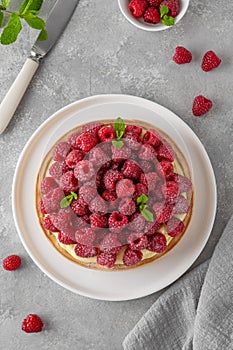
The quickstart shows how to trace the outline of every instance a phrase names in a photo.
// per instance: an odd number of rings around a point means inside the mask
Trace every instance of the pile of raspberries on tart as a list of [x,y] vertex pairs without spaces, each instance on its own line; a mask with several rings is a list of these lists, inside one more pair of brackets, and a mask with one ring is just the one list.
[[98,269],[126,269],[151,261],[167,252],[180,238],[186,230],[191,212],[192,194],[192,183],[186,175],[188,167],[184,167],[185,158],[179,163],[178,153],[182,154],[178,149],[174,150],[175,144],[160,131],[150,127],[140,126],[140,122],[124,122],[120,117],[113,121],[98,122],[86,124],[60,140],[50,152],[43,164],[44,170],[39,171],[37,185],[37,208],[42,228],[47,236],[53,244],[63,255],[83,266]]

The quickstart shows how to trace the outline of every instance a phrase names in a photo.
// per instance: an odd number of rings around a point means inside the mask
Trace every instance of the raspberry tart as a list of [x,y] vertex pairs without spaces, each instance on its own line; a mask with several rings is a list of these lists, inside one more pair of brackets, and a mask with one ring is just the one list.
[[94,269],[105,270],[123,270],[140,266],[147,263],[155,261],[173,248],[185,233],[191,218],[193,193],[190,169],[186,160],[180,150],[171,138],[162,131],[149,124],[139,121],[130,121],[118,119],[86,124],[78,127],[62,137],[47,154],[39,170],[36,187],[36,204],[39,221],[45,235],[56,249],[67,258],[82,266]]

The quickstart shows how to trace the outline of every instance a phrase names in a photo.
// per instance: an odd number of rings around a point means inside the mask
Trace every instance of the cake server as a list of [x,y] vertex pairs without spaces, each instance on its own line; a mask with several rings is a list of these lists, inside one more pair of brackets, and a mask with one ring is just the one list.
[[71,0],[67,1],[61,0],[57,0],[48,16],[46,23],[46,30],[48,34],[48,39],[44,41],[39,41],[38,38],[32,47],[31,53],[8,92],[4,98],[0,106],[0,134],[4,131],[14,114],[29,84],[37,70],[41,61],[50,50],[60,36],[67,24],[77,5],[79,0]]

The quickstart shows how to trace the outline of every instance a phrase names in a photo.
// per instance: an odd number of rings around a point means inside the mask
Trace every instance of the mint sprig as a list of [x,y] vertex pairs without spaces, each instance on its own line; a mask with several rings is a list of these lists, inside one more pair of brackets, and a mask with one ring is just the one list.
[[153,222],[154,222],[154,216],[152,212],[147,209],[147,205],[148,197],[144,194],[143,194],[137,198],[136,202],[138,206],[139,210],[141,214],[146,220],[146,221]]
[[167,6],[163,5],[162,5],[160,9],[160,15],[161,21],[164,25],[169,26],[173,26],[175,24],[175,20],[174,17],[170,16],[167,15],[169,11],[169,8]]
[[78,199],[78,195],[74,192],[71,192],[71,193],[63,198],[60,202],[60,206],[61,208],[65,208],[71,205],[72,202],[75,198],[75,200]]
[[126,125],[125,124],[122,118],[119,117],[115,120],[114,125],[114,129],[116,133],[116,136],[117,140],[113,140],[112,142],[113,146],[117,149],[122,148],[124,146],[124,142],[119,140],[124,136],[124,134]]
[[0,7],[0,28],[1,25],[5,26],[0,37],[0,43],[4,45],[8,45],[16,41],[19,33],[22,29],[22,25],[21,21],[25,21],[29,26],[33,28],[41,31],[39,36],[39,40],[47,40],[48,36],[47,35],[46,28],[45,30],[46,25],[44,20],[38,16],[40,10],[44,0],[24,0],[19,8],[18,12],[13,12],[8,9],[11,0],[2,0]]

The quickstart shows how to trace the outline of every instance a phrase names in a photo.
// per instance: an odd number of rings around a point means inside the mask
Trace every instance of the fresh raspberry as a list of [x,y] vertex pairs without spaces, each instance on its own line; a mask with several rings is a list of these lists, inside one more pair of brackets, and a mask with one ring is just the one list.
[[149,129],[145,134],[143,137],[143,142],[144,144],[148,144],[154,147],[158,147],[161,143],[162,141],[161,137],[157,131],[153,129]]
[[206,114],[212,107],[212,101],[201,95],[197,95],[199,96],[196,96],[193,102],[192,111],[194,116],[200,116]]
[[143,233],[131,233],[128,237],[129,248],[133,250],[137,250],[146,249],[148,242],[147,236],[142,234]]
[[184,223],[179,219],[175,217],[172,217],[167,223],[167,232],[171,237],[175,237],[183,232],[185,227],[184,228]]
[[142,259],[143,255],[141,251],[138,250],[138,251],[131,250],[130,248],[127,248],[124,253],[123,260],[124,265],[129,266],[135,265],[139,263]]
[[128,197],[132,197],[135,191],[135,186],[132,180],[128,179],[123,179],[119,181],[118,181],[116,185],[116,193],[118,198]]
[[134,201],[132,199],[128,198],[123,198],[120,202],[119,207],[119,211],[121,214],[129,216],[130,215],[134,214],[136,210],[136,206]]
[[97,193],[95,188],[88,186],[84,186],[86,185],[79,187],[79,200],[80,204],[84,205],[88,205],[95,197]]
[[149,2],[150,6],[152,6],[156,7],[160,5],[163,0],[146,0]]
[[145,219],[140,213],[136,213],[134,214],[133,214],[128,225],[128,229],[133,232],[143,232],[145,225]]
[[173,180],[177,182],[179,186],[180,193],[185,192],[190,192],[188,191],[192,190],[192,182],[186,177],[179,174],[174,174],[173,179]]
[[51,219],[49,215],[47,215],[43,221],[43,227],[47,230],[53,232],[57,232],[58,230],[53,224]]
[[77,139],[80,134],[79,132],[74,132],[76,133],[72,133],[68,138],[68,143],[74,148],[76,148],[76,143]]
[[157,163],[156,168],[157,174],[163,179],[170,179],[173,175],[174,174],[173,165],[171,162],[164,160],[162,161]]
[[166,237],[161,233],[157,233],[153,235],[151,235],[148,239],[148,244],[147,248],[150,252],[151,251],[158,253],[162,253],[166,250],[167,246]]
[[110,231],[114,233],[117,233],[121,232],[124,227],[128,224],[128,220],[127,216],[124,215],[118,212],[113,212],[109,217],[109,218],[108,222]]
[[155,167],[153,162],[151,162],[144,160],[140,160],[139,164],[141,168],[144,173],[154,172],[155,171]]
[[97,256],[98,252],[98,249],[95,247],[86,246],[78,243],[75,247],[75,249],[74,250],[76,255],[82,257],[87,258]]
[[75,232],[79,229],[86,227],[89,227],[89,225],[85,220],[85,216],[79,217],[80,216],[76,216],[72,218],[72,223],[74,231]]
[[129,159],[131,155],[131,149],[128,147],[124,146],[121,148],[116,149],[112,144],[111,151],[112,149],[112,159],[116,162],[120,162],[126,159]]
[[190,208],[190,207],[187,200],[184,196],[180,195],[182,196],[179,196],[173,210],[173,214],[179,214],[188,213]]
[[157,157],[159,161],[163,160],[167,160],[171,162],[173,162],[175,158],[175,153],[172,147],[169,142],[164,142],[159,146],[158,151]]
[[151,161],[155,159],[156,159],[157,154],[153,146],[152,146],[148,144],[143,144],[141,147],[141,148],[138,155],[139,158],[144,160]]
[[132,150],[138,150],[141,146],[141,141],[139,135],[137,133],[131,132],[130,131],[125,134],[123,141],[126,146]]
[[108,268],[112,268],[114,265],[116,261],[116,257],[117,257],[116,253],[107,251],[103,252],[101,252],[97,257],[97,262],[99,265],[106,266]]
[[126,160],[122,168],[122,172],[124,176],[124,177],[135,180],[139,178],[142,172],[142,171],[140,167],[135,161],[131,160]]
[[82,205],[84,204],[79,202],[81,201],[78,199],[77,200],[73,200],[71,204],[71,208],[74,213],[79,216],[82,216],[87,214],[88,212],[88,206],[86,205]]
[[41,319],[38,315],[34,314],[28,314],[24,320],[23,319],[22,326],[22,330],[26,332],[27,333],[41,332],[43,327],[43,323]]
[[45,177],[41,183],[40,188],[40,190],[42,194],[47,194],[49,191],[58,187],[58,185],[54,178],[50,177]]
[[155,24],[160,22],[160,13],[156,8],[152,7],[148,7],[145,12],[143,16],[145,22],[149,23],[153,23]]
[[75,239],[77,243],[88,246],[88,247],[93,246],[93,243],[96,237],[95,231],[91,228],[82,228],[84,229],[80,229],[75,232]]
[[140,183],[144,185],[150,191],[151,191],[155,190],[157,181],[158,180],[158,176],[156,172],[150,172],[152,173],[142,174],[141,173],[140,179]]
[[178,14],[180,10],[180,0],[163,0],[160,5],[160,9],[162,5],[163,6],[167,6],[169,10],[168,15],[174,17],[176,17]]
[[137,134],[139,136],[141,135],[142,131],[142,127],[136,125],[130,124],[128,124],[125,129],[125,135],[130,132]]
[[156,216],[156,222],[161,223],[161,224],[167,222],[170,218],[172,214],[173,209],[172,205],[171,205],[167,203],[158,202],[154,204],[153,209],[154,212]]
[[53,159],[56,161],[60,162],[64,161],[67,155],[70,150],[70,144],[66,142],[59,142],[55,147],[53,153]]
[[105,190],[102,194],[102,198],[106,201],[109,202],[115,202],[117,198],[117,196],[116,192],[112,192],[112,191]]
[[148,236],[152,235],[152,234],[156,233],[156,231],[160,229],[161,225],[160,223],[156,222],[146,222],[144,229],[144,233]]
[[69,168],[75,168],[78,163],[79,162],[84,159],[85,153],[83,151],[79,150],[73,150],[66,156],[65,161],[66,163]]
[[73,169],[63,174],[60,180],[60,185],[62,189],[66,192],[76,192],[78,188],[78,180],[74,175]]
[[104,124],[100,122],[91,122],[91,123],[83,125],[82,128],[82,133],[90,133],[96,136],[98,135],[98,132],[100,128],[104,126]]
[[72,221],[71,214],[68,212],[63,211],[63,212],[58,213],[56,214],[52,214],[50,217],[51,220],[53,225],[60,231],[67,232],[68,230],[72,230]]
[[58,237],[59,242],[63,244],[68,245],[74,244],[77,242],[73,239],[72,239],[68,236],[61,232],[59,232]]
[[99,168],[106,164],[110,159],[110,157],[105,153],[103,149],[99,147],[94,147],[89,153],[89,160],[93,165],[94,163],[95,168]]
[[88,181],[94,176],[95,172],[94,168],[93,163],[87,160],[81,160],[74,169],[74,175],[80,182],[84,182]]
[[7,257],[2,261],[2,265],[5,270],[9,271],[13,271],[18,269],[21,265],[21,260],[20,256],[16,255],[11,255]]
[[118,237],[116,233],[111,233],[107,235],[103,238],[103,239],[100,244],[100,250],[103,251],[108,251],[114,253],[118,253],[121,249],[122,245],[121,244],[118,240]]
[[145,0],[131,0],[129,4],[129,9],[134,17],[137,18],[138,18],[142,17],[144,13],[148,6],[148,2]]
[[221,63],[221,59],[212,51],[207,51],[209,52],[206,52],[203,58],[201,66],[203,71],[207,72],[212,70],[213,69],[217,68],[220,64]]
[[98,195],[90,202],[89,206],[89,210],[93,213],[102,214],[104,214],[108,212],[108,209],[105,201]]
[[106,142],[114,140],[116,137],[116,133],[113,127],[111,126],[107,127],[109,126],[103,126],[98,132],[98,136],[101,142]]
[[40,211],[42,214],[47,214],[44,202],[43,198],[42,200],[41,198],[39,203]]
[[137,183],[135,186],[135,191],[133,197],[134,200],[136,201],[138,197],[139,197],[143,194],[148,195],[148,187],[145,185],[141,183]]
[[123,175],[117,170],[108,169],[104,174],[103,179],[103,180],[105,188],[110,191],[115,191],[116,189],[116,183],[121,180],[123,179]]
[[91,213],[90,218],[91,227],[96,228],[106,228],[108,224],[108,220],[106,216],[98,214],[92,214]]
[[163,194],[164,194],[166,202],[170,204],[175,204],[177,200],[179,193],[179,186],[177,182],[173,181],[167,181],[162,187]]
[[176,47],[174,56],[173,57],[173,61],[178,64],[183,64],[190,63],[192,59],[192,55],[190,51],[189,51],[185,48],[181,46],[177,46],[179,47]]
[[88,152],[97,145],[98,141],[98,139],[95,135],[88,132],[85,132],[78,136],[76,144],[78,148],[85,152]]
[[65,160],[64,162],[55,162],[50,166],[49,173],[52,177],[58,180],[60,180],[61,176],[66,172],[70,170],[66,163],[65,164]]
[[58,211],[60,208],[60,203],[61,201],[64,197],[64,192],[63,190],[59,188],[55,188],[48,193],[47,194],[43,199],[43,205],[46,213],[52,213]]

